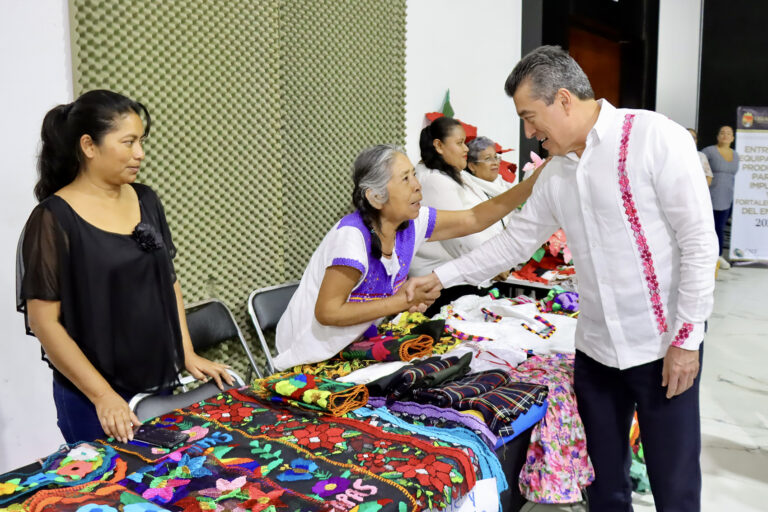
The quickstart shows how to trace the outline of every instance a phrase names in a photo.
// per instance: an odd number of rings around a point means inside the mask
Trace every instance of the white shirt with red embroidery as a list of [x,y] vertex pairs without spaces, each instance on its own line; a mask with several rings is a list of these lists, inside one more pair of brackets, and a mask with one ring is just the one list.
[[597,122],[589,133],[581,159],[575,153],[553,158],[541,174],[523,210],[513,215],[504,232],[472,252],[437,268],[435,272],[445,288],[465,282],[475,285],[516,263],[523,262],[560,227],[564,228],[574,260],[580,295],[580,311],[576,334],[576,348],[604,365],[625,369],[663,358],[670,344],[695,351],[704,338],[704,323],[712,309],[718,243],[714,228],[711,201],[694,143],[686,129],[660,114],[642,110],[617,109],[604,100],[599,100],[601,108]]

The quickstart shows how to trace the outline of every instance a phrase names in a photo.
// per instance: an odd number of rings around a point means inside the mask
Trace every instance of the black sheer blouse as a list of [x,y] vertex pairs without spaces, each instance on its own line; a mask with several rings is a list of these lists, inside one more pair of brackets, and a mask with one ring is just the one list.
[[[178,313],[173,285],[176,279],[172,260],[176,253],[161,202],[153,190],[143,184],[133,184],[140,203],[141,220],[131,235],[106,232],[87,222],[77,214],[65,200],[54,195],[41,202],[30,215],[21,237],[17,259],[17,309],[24,314],[28,334],[34,335],[29,327],[26,306],[28,298],[61,302],[61,323],[92,364],[117,391],[131,393],[163,389],[174,383],[183,364],[183,349]],[[58,381],[71,385],[54,367],[54,374]]]

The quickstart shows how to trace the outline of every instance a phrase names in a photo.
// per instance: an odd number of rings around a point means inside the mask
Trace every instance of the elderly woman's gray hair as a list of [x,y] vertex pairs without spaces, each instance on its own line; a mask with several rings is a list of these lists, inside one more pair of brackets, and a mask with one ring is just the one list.
[[508,96],[512,97],[525,80],[530,80],[531,93],[535,99],[540,99],[550,106],[554,101],[557,91],[561,88],[565,88],[582,100],[594,99],[594,93],[586,75],[575,60],[559,46],[541,46],[528,54],[518,63],[508,77],[505,84],[505,90]]
[[491,146],[495,146],[495,142],[488,138],[483,136],[475,138],[471,141],[467,143],[468,151],[467,162],[478,162],[480,153],[486,149]]
[[[382,256],[381,242],[376,232],[375,227],[379,226],[380,208],[390,199],[387,187],[392,175],[391,168],[398,153],[407,156],[402,147],[390,144],[384,144],[366,148],[362,150],[353,163],[352,176],[354,184],[353,195],[353,204],[360,214],[363,222],[370,233],[371,254],[376,260]],[[367,190],[371,191],[371,199],[375,200],[379,205],[373,205],[369,200],[366,194]],[[403,222],[397,229],[405,229],[407,222]]]
[[398,153],[405,154],[404,148],[391,144],[382,144],[363,149],[354,161],[352,169],[352,176],[354,184],[353,197],[353,204],[359,210],[363,211],[368,200],[366,196],[366,191],[371,190],[374,199],[381,204],[386,203],[389,198],[388,194],[387,185],[391,177],[391,165]]

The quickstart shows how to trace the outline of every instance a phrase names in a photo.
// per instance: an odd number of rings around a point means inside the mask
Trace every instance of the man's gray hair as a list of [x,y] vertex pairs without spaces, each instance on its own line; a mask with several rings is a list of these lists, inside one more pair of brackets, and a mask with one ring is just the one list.
[[565,88],[582,100],[594,99],[594,93],[586,75],[575,60],[559,46],[541,46],[528,54],[518,63],[508,77],[505,84],[505,90],[508,96],[512,97],[524,81],[529,80],[532,94],[535,99],[540,99],[550,106],[554,101],[557,91],[561,88]]
[[471,141],[467,143],[468,150],[468,154],[467,158],[468,162],[478,162],[479,158],[479,154],[486,149],[491,146],[495,147],[495,143],[490,139],[484,136],[480,136],[475,138]]

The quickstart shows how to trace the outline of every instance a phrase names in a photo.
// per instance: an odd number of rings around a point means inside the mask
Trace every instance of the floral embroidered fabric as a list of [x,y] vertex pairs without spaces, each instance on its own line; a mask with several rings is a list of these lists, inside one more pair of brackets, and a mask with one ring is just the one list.
[[319,410],[338,416],[343,415],[366,404],[368,399],[368,389],[364,386],[345,383],[306,374],[295,374],[291,375],[273,377],[255,381],[254,386],[261,391],[271,395],[270,400],[276,403],[282,403]]
[[594,481],[594,470],[588,457],[584,427],[579,415],[573,388],[574,354],[555,354],[548,356],[533,356],[510,371],[510,379],[545,385],[548,389],[548,406],[545,417],[533,429],[525,463],[519,477],[519,485],[522,494],[527,500],[538,503],[573,503],[581,501],[581,490]]
[[71,488],[102,480],[106,480],[121,472],[125,473],[125,464],[118,460],[115,450],[110,447],[94,443],[80,443],[73,445],[64,445],[44,461],[40,470],[30,473],[7,473],[0,478],[0,505],[17,500],[26,495],[48,488],[56,489]]
[[643,264],[645,277],[651,304],[656,319],[658,332],[661,334],[667,331],[667,323],[663,307],[652,255],[643,229],[639,219],[632,192],[626,167],[629,140],[634,120],[635,114],[626,114],[622,128],[622,135],[618,161],[618,173],[619,183],[626,215],[634,236],[638,252]]
[[[139,496],[118,484],[107,484],[101,482],[75,489],[68,489],[67,494],[63,494],[61,490],[53,491],[40,491],[16,509],[31,512],[167,512],[171,511]],[[8,511],[13,511],[15,507],[10,507]]]
[[[298,447],[315,457],[321,457],[333,463],[359,468],[393,485],[400,486],[416,499],[419,508],[444,508],[469,491],[475,482],[475,470],[470,456],[461,449],[444,445],[440,441],[411,433],[407,435],[387,431],[377,426],[351,419],[316,414],[310,411],[293,408],[280,408],[247,392],[230,391],[189,407],[189,413],[175,419],[171,414],[160,419],[173,427],[172,421],[177,421],[186,427],[207,422],[222,426],[233,435],[238,432],[245,436],[278,440]],[[416,479],[415,475],[427,475]]]
[[409,361],[413,359],[431,355],[433,346],[433,338],[426,335],[409,335],[400,336],[382,335],[352,343],[341,352],[341,359],[358,359],[373,360],[381,362],[402,361]]

